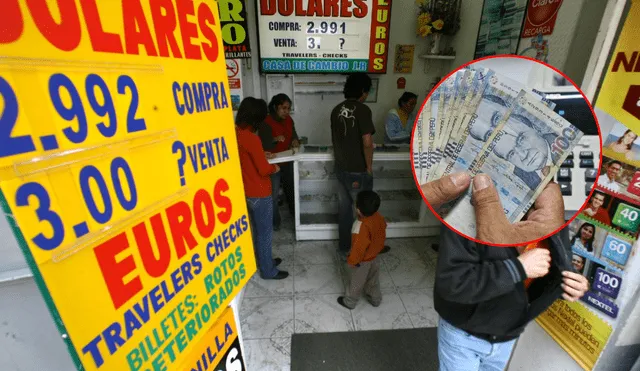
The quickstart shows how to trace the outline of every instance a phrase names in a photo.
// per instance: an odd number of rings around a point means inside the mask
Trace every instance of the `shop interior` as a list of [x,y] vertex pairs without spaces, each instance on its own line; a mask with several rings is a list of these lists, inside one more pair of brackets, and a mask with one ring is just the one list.
[[[336,195],[331,148],[330,110],[343,100],[342,89],[346,76],[342,74],[262,74],[256,2],[246,0],[251,59],[235,59],[239,83],[235,92],[240,98],[252,96],[269,101],[274,94],[285,93],[292,99],[291,116],[303,144],[294,164],[295,214],[291,215],[285,205],[281,206],[282,226],[273,236],[273,254],[283,259],[282,268],[292,274],[287,280],[265,281],[256,274],[233,302],[237,312],[242,348],[248,370],[289,370],[291,366],[291,343],[293,334],[424,328],[437,327],[438,315],[433,308],[433,292],[437,251],[431,247],[437,245],[440,222],[427,208],[416,188],[412,174],[410,144],[384,146],[385,118],[404,91],[418,94],[418,107],[438,81],[450,72],[475,58],[480,30],[483,26],[483,6],[492,1],[460,0],[460,26],[455,34],[442,36],[439,54],[430,54],[432,38],[418,36],[416,27],[417,7],[413,0],[392,0],[386,73],[372,75],[373,89],[366,104],[371,108],[376,129],[374,140],[378,147],[374,155],[375,189],[382,197],[382,213],[388,216],[388,241],[391,251],[382,256],[381,286],[384,298],[379,308],[361,304],[351,312],[336,304],[336,297],[344,293],[347,273],[337,253]],[[71,370],[73,366],[5,218],[0,218],[0,311],[0,361],[0,370]],[[618,26],[628,5],[626,0],[565,0],[559,9],[553,32],[540,41],[537,37],[518,38],[516,54],[543,60],[563,72],[582,89],[590,101],[595,98]],[[508,370],[581,370],[581,366],[538,324],[531,323],[516,345]],[[629,305],[616,320],[610,340],[594,370],[630,370],[640,353],[640,339],[624,329],[638,328],[640,290],[627,292]],[[576,113],[575,121],[582,122],[584,107],[575,108],[575,89],[564,80],[537,70],[525,71],[517,60],[510,66],[493,66],[489,60],[486,65],[555,97],[559,106]],[[586,136],[576,153],[576,160],[565,201],[568,218],[581,207],[591,183],[579,163],[578,151],[592,151],[594,160],[599,158],[599,138],[593,126],[585,125]],[[409,72],[393,72],[397,45],[414,45]],[[509,6],[518,6],[527,1],[513,0]],[[435,349],[436,344],[424,344]]]

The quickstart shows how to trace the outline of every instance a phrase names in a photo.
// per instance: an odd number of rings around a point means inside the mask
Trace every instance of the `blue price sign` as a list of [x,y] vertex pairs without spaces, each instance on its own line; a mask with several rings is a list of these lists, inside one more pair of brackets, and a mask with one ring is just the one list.
[[612,235],[608,235],[605,241],[602,253],[602,256],[616,263],[621,265],[625,265],[627,261],[631,251],[632,246],[629,242],[619,239]]
[[601,268],[597,268],[593,285],[593,289],[606,295],[614,299],[617,298],[620,288],[622,282],[622,278],[610,272],[605,271]]

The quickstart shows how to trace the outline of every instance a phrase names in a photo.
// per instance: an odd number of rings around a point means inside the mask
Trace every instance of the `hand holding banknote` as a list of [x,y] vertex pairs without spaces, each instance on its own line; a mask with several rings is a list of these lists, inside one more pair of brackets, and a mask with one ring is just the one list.
[[[554,232],[564,224],[564,205],[559,186],[554,183],[548,184],[536,200],[526,217],[526,220],[511,224],[506,216],[496,189],[490,178],[485,175],[477,175],[473,180],[473,186],[472,199],[475,212],[477,227],[477,239],[494,244],[507,244],[512,245],[538,239]],[[455,173],[427,183],[421,186],[424,196],[431,206],[436,209],[443,204],[456,199],[466,191],[472,182],[469,175],[465,173]]]

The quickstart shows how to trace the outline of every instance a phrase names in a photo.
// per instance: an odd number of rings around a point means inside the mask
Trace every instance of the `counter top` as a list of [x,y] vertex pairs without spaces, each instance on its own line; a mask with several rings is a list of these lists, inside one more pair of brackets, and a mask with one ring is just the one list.
[[[326,161],[331,161],[334,159],[333,152],[333,147],[330,145],[322,145],[311,144],[307,145],[302,145],[299,150],[292,156],[286,157],[292,161],[303,161],[307,160]],[[410,160],[410,145],[376,145],[374,151],[374,160]]]

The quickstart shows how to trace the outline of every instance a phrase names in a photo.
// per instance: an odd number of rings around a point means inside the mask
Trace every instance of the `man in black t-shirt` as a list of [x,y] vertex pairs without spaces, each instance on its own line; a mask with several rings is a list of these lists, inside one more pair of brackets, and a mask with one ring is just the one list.
[[354,221],[353,202],[356,194],[361,191],[373,189],[372,165],[374,145],[372,136],[375,132],[371,109],[364,103],[372,86],[371,78],[366,73],[355,73],[348,77],[343,90],[345,100],[336,106],[331,113],[331,123],[332,141],[335,160],[335,173],[340,184],[339,191],[339,241],[340,251],[344,256],[349,252],[351,245],[351,229]]

